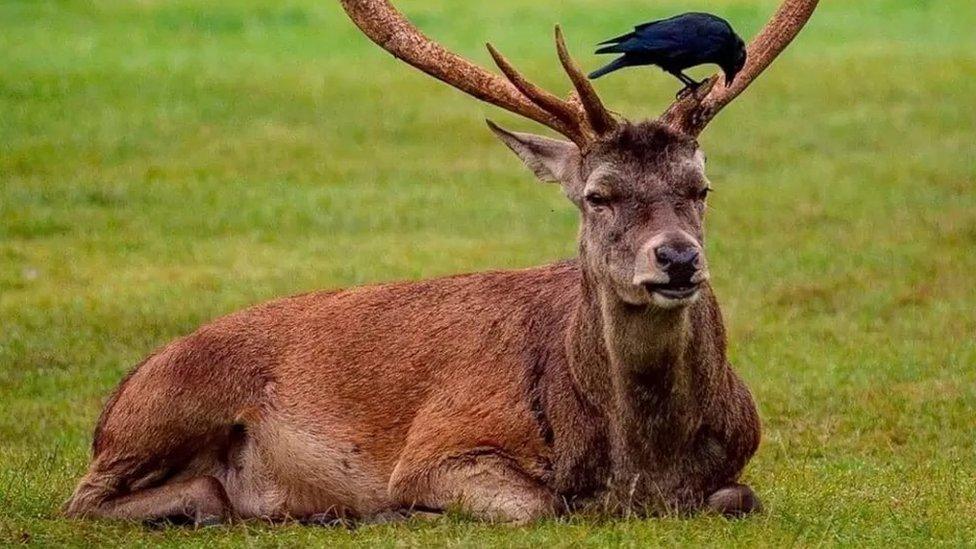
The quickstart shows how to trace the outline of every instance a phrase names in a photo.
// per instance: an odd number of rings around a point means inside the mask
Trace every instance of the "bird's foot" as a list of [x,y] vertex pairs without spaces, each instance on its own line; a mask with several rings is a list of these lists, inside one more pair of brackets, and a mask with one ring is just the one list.
[[675,99],[680,100],[694,94],[697,89],[697,86],[687,85],[680,90],[675,94]]
[[689,96],[698,96],[698,93],[708,81],[707,79],[702,81],[692,81],[686,84],[684,88],[680,89],[676,94],[675,98],[679,100],[684,99]]

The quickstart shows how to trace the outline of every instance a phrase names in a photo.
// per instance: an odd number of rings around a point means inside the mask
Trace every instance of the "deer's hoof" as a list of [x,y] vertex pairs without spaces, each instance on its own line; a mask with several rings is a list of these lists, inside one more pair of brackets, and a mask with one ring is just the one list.
[[733,484],[718,490],[709,497],[706,502],[707,509],[713,512],[721,514],[727,517],[740,517],[761,511],[762,505],[760,500],[749,486],[741,484]]

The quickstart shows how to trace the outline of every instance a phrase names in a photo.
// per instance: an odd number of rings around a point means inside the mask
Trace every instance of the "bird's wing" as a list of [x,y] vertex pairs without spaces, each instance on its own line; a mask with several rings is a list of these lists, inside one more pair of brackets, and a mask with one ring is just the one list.
[[665,53],[676,50],[684,51],[688,49],[688,29],[683,27],[676,17],[646,23],[635,27],[635,31],[617,38],[612,44],[599,49],[596,53],[635,53],[646,54]]
[[608,39],[597,44],[598,45],[616,44],[632,38],[641,31],[662,23],[668,22],[680,16],[680,15],[664,19],[662,19],[643,23],[634,27],[634,31],[612,38]]
[[721,54],[737,36],[725,20],[713,15],[704,13],[689,13],[665,20],[636,33],[648,47],[664,50],[662,54],[667,59],[691,61],[711,59]]
[[686,49],[680,41],[671,40],[666,38],[656,37],[650,39],[639,36],[634,36],[619,43],[602,47],[595,52],[599,54],[608,53],[622,53],[645,54],[665,53],[671,51],[680,50],[682,51]]
[[654,56],[665,62],[670,60],[676,62],[695,59],[708,59],[720,53],[735,35],[729,24],[724,20],[711,14],[701,13],[687,13],[669,18],[646,23],[636,26],[634,32],[619,36],[601,43],[604,47],[597,50],[597,54],[610,53],[638,54]]
[[690,39],[694,37],[717,39],[735,34],[730,24],[722,18],[706,13],[687,13],[681,15],[643,25],[635,29],[635,34],[643,36],[670,36],[668,37]]
[[635,26],[635,31],[640,31],[652,28],[659,25],[672,25],[693,15],[699,15],[692,13],[686,13],[648,22]]
[[650,26],[634,33],[633,36],[614,45],[602,48],[607,53],[656,54],[668,57],[682,55],[694,47],[687,30],[671,24],[666,20],[656,25]]

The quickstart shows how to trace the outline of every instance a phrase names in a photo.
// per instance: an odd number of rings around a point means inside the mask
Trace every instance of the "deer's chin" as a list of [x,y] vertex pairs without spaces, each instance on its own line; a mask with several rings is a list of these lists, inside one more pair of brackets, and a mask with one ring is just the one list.
[[700,289],[696,286],[693,290],[677,294],[654,291],[649,291],[650,301],[655,306],[664,309],[673,309],[687,306],[695,302],[698,298],[700,294]]
[[615,292],[621,301],[631,306],[650,307],[661,309],[676,309],[690,305],[696,301],[700,294],[700,286],[681,291],[670,291],[664,288],[659,290],[650,288],[646,285],[626,285],[628,286],[617,287]]
[[647,281],[640,284],[640,288],[652,306],[662,309],[673,309],[683,307],[694,303],[699,297],[703,283],[707,279],[707,275],[702,275],[701,280],[693,282],[676,283],[666,282],[655,282]]
[[665,310],[677,309],[691,305],[699,299],[703,283],[697,282],[690,284],[677,286],[664,283],[614,284],[615,293],[621,301],[631,306],[648,307]]

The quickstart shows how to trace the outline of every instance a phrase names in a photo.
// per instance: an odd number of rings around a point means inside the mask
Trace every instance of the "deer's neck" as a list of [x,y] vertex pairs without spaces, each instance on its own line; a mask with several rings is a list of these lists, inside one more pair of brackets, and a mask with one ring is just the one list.
[[[580,388],[606,416],[611,447],[612,468],[610,481],[616,484],[660,483],[659,478],[683,448],[690,444],[701,422],[701,403],[706,400],[710,374],[705,370],[710,361],[698,356],[693,322],[695,305],[667,311],[652,307],[636,307],[622,302],[609,290],[595,284],[584,275],[581,299],[569,338],[572,371]],[[633,493],[634,487],[621,486],[622,490]]]

